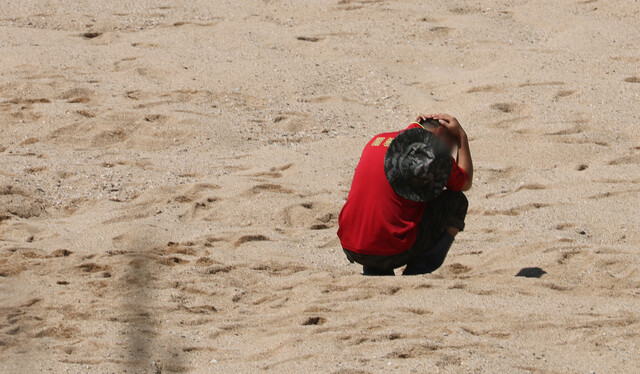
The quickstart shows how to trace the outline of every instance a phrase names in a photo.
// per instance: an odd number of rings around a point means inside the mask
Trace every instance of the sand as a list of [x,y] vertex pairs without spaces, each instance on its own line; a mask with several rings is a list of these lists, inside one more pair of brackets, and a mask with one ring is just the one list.
[[[0,373],[53,372],[267,372],[369,373],[386,372],[631,373],[640,371],[640,170],[640,4],[636,1],[384,1],[380,0],[276,1],[44,1],[5,2],[0,9]],[[469,133],[476,169],[466,230],[459,235],[443,267],[429,276],[368,278],[344,258],[336,236],[337,216],[345,200],[362,147],[376,133],[404,128],[419,112],[449,112],[457,117]],[[536,277],[515,277],[524,268],[537,268]]]

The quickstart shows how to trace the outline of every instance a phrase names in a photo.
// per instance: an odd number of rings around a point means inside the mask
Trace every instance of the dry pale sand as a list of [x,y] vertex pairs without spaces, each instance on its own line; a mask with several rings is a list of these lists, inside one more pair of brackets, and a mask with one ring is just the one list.
[[[281,372],[370,373],[381,372],[640,373],[640,199],[640,4],[637,0],[457,1],[382,0],[272,1],[25,1],[3,2],[0,13],[0,373],[53,372]],[[444,266],[433,274],[419,277],[365,278],[344,258],[336,236],[337,219],[363,145],[374,133],[405,127],[421,111],[446,111],[457,116],[470,134],[476,172],[466,232],[461,234]],[[547,273],[538,278],[514,277],[523,267],[540,267]]]

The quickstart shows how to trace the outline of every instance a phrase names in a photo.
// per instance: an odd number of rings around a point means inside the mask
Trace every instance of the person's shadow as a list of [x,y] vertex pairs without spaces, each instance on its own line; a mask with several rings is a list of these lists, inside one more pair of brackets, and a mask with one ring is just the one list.
[[544,274],[548,273],[539,267],[525,267],[520,270],[515,276],[517,277],[536,278],[541,278]]

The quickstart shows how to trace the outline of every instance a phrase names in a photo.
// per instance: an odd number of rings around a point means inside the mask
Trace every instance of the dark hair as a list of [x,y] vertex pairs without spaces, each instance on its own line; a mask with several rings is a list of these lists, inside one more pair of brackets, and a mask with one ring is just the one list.
[[434,130],[441,126],[441,125],[438,120],[432,119],[425,119],[427,120],[422,120],[418,123],[423,126],[423,128],[430,130]]

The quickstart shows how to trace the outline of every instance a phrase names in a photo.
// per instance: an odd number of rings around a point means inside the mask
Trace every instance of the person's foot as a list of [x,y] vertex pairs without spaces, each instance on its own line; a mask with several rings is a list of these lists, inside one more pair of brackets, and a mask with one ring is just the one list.
[[379,269],[366,266],[363,266],[363,272],[362,274],[366,276],[394,276],[395,274],[393,269]]

